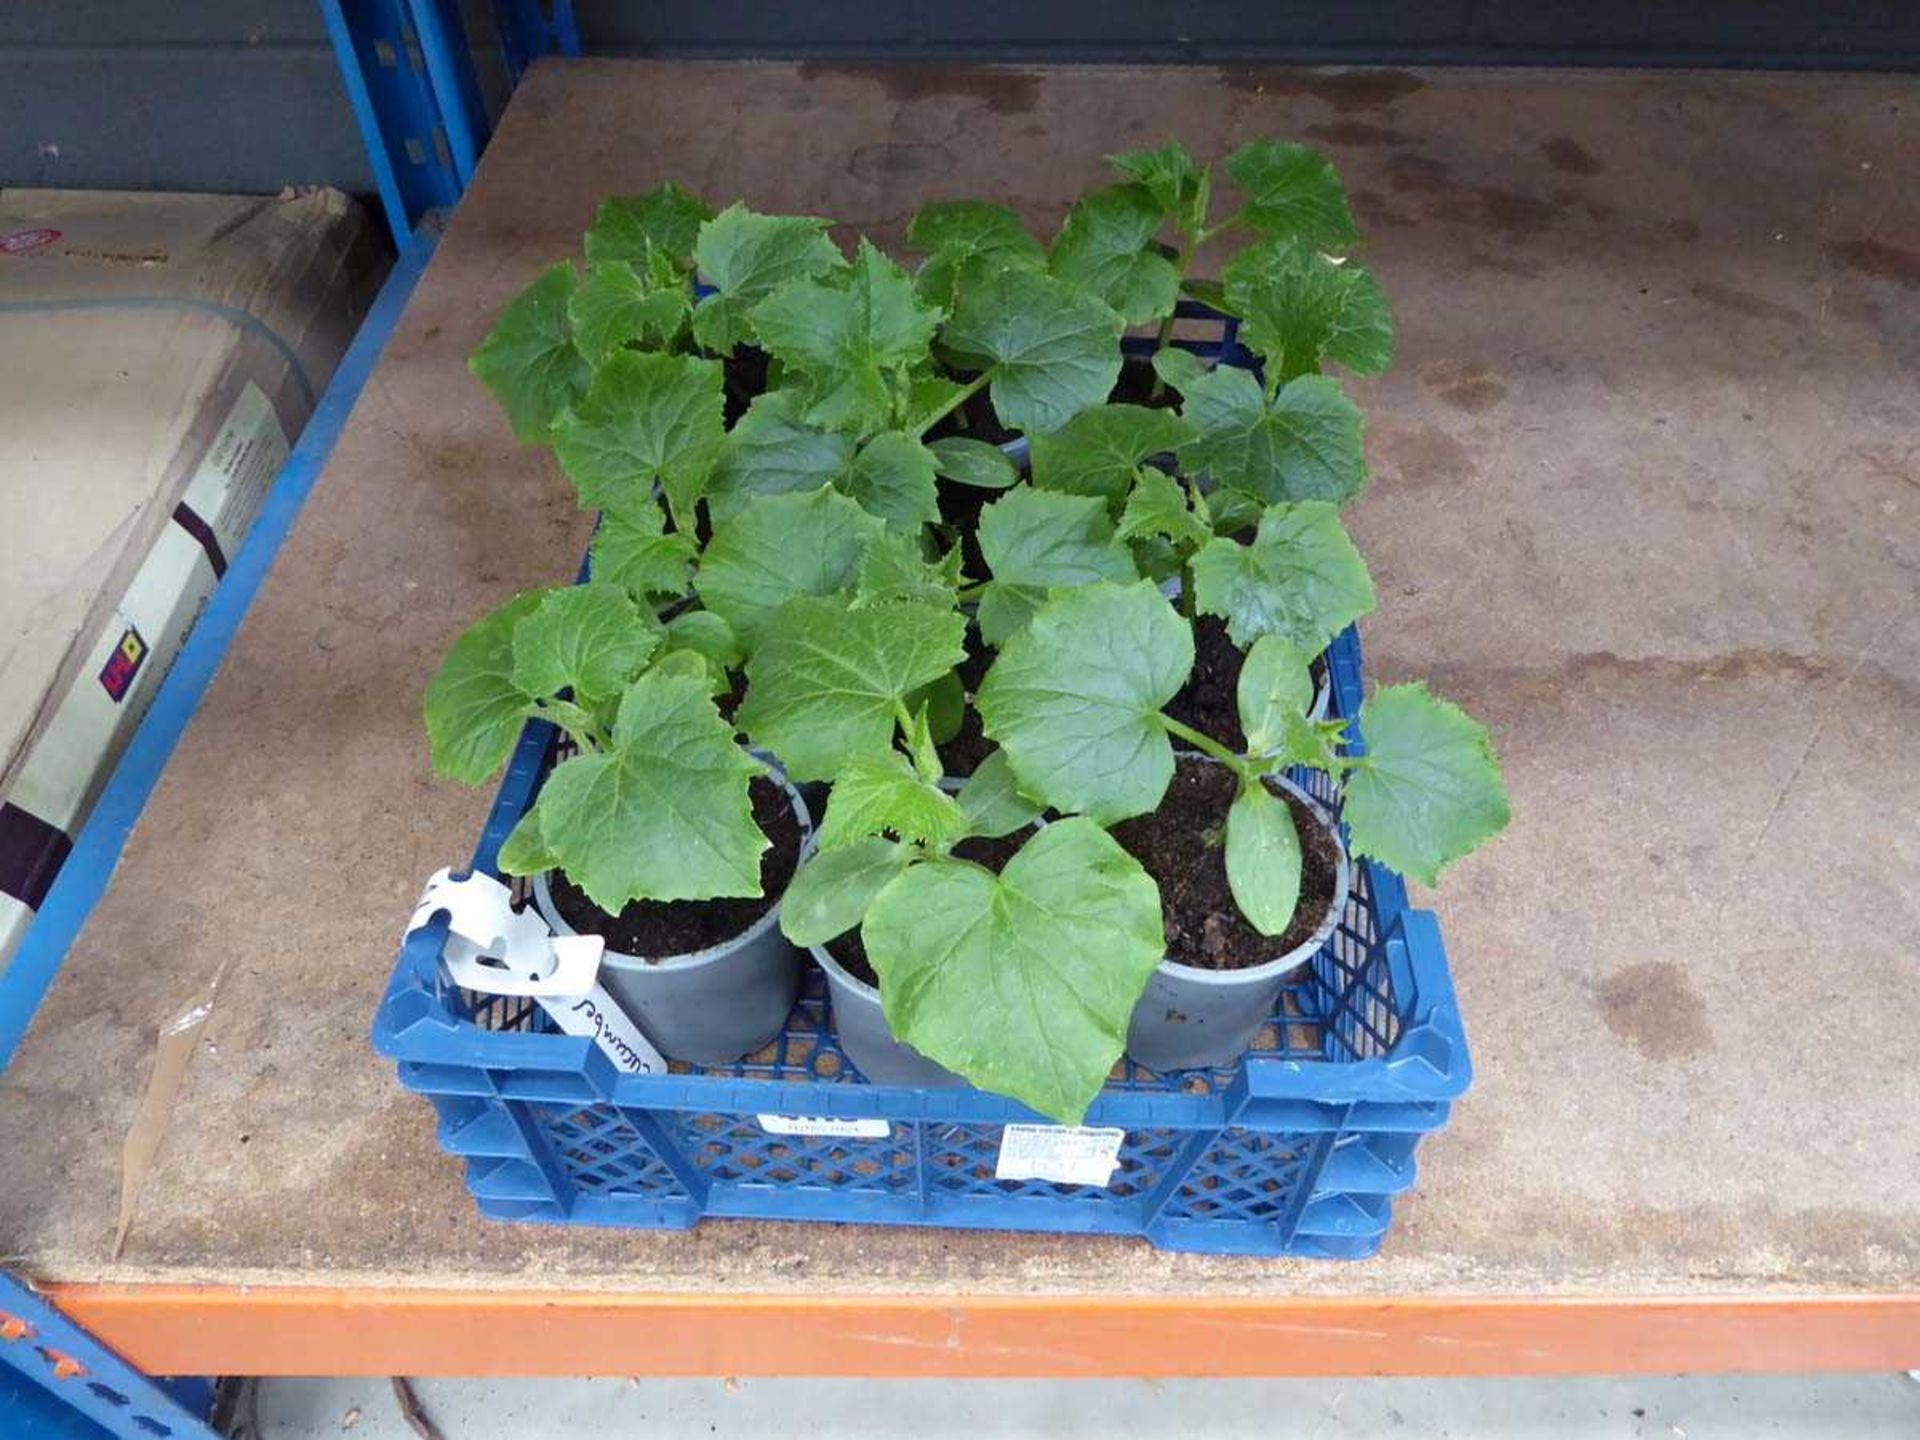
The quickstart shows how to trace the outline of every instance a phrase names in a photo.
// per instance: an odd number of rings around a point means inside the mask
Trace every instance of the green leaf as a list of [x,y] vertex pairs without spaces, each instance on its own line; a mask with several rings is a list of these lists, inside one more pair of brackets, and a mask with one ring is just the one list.
[[820,218],[759,215],[736,202],[700,227],[694,252],[699,272],[716,291],[696,306],[692,318],[695,338],[705,350],[725,354],[755,337],[749,312],[787,282],[821,276],[844,266],[845,260],[825,232],[828,222]]
[[978,765],[957,796],[959,807],[965,813],[972,835],[993,838],[1008,835],[1033,823],[1043,812],[1043,807],[1022,795],[1004,752],[996,748]]
[[1029,839],[998,876],[967,862],[943,859],[914,866],[880,890],[868,910],[861,935],[880,981],[886,1020],[898,1039],[983,1088],[1011,1097],[1062,1123],[1079,1123],[1123,1050],[1127,1020],[1164,950],[1158,891],[1136,860],[1089,820],[1074,818],[1045,827]]
[[874,838],[829,851],[816,851],[803,862],[781,899],[780,927],[795,945],[820,946],[860,924],[874,896],[919,857],[914,849],[890,840]]
[[900,841],[943,849],[967,834],[967,819],[956,800],[937,785],[924,780],[897,750],[853,755],[834,779],[818,841],[820,850],[828,851],[888,833]]
[[1083,495],[1099,495],[1117,501],[1126,494],[1135,470],[1146,460],[1195,441],[1199,433],[1173,411],[1125,404],[1104,404],[1081,411],[1056,431],[1031,437],[1033,483],[1039,488]]
[[928,254],[916,277],[916,287],[924,299],[950,313],[961,274],[976,259],[984,260],[987,268],[1019,267],[1040,270],[1046,265],[1046,254],[1037,240],[1027,233],[1018,214],[1006,207],[981,201],[964,200],[931,203],[922,207],[910,223],[906,237],[907,248]]
[[691,533],[693,511],[719,455],[724,436],[722,377],[719,362],[688,356],[622,350],[599,365],[586,395],[554,427],[555,451],[561,465],[575,485],[583,508],[633,515],[654,505],[654,485],[662,487],[680,529]]
[[595,363],[628,343],[667,345],[678,332],[691,307],[691,297],[684,285],[656,289],[627,261],[601,261],[588,265],[586,278],[569,301],[568,315],[579,350]]
[[1189,276],[1182,281],[1182,294],[1218,312],[1227,313],[1224,287],[1216,280]]
[[905,702],[911,714],[925,715],[931,742],[937,745],[951,741],[964,723],[966,702],[964,685],[957,672],[949,671],[934,682],[911,693]]
[[1509,802],[1486,728],[1454,704],[1432,697],[1421,683],[1382,687],[1362,705],[1359,719],[1368,752],[1346,776],[1343,816],[1350,829],[1352,849],[1426,885],[1436,885],[1442,870],[1502,830],[1510,818]]
[[789,601],[770,618],[747,667],[749,685],[738,719],[755,743],[777,755],[791,776],[802,781],[832,778],[854,755],[889,751],[898,713],[907,696],[949,671],[964,658],[965,619],[957,612],[911,602],[850,608],[844,599],[805,596]]
[[1154,244],[1164,213],[1151,193],[1141,185],[1122,185],[1092,192],[1074,203],[1052,248],[1049,269],[1054,276],[1098,298],[1135,326],[1155,322],[1172,312],[1178,297],[1180,278],[1177,268]]
[[725,694],[730,688],[728,672],[744,661],[744,651],[732,628],[725,619],[711,610],[686,610],[668,621],[665,626],[666,656],[689,654],[699,656],[705,663],[710,693]]
[[1261,781],[1242,785],[1228,813],[1224,860],[1230,889],[1243,916],[1263,935],[1278,936],[1290,925],[1299,899],[1302,864],[1301,842],[1288,804],[1271,793]]
[[884,524],[840,492],[827,488],[805,493],[764,497],[717,528],[707,548],[695,584],[703,603],[730,623],[751,652],[763,625],[774,611],[796,596],[824,596],[852,585],[866,545],[882,530]]
[[622,586],[610,583],[588,583],[550,591],[537,609],[520,622],[513,634],[513,682],[524,694],[549,698],[571,688],[576,700],[587,703],[618,697],[663,642],[659,627],[650,614],[644,614]]
[[1059,810],[1086,813],[1107,824],[1157,807],[1174,770],[1173,754],[1157,713],[1183,686],[1193,665],[1192,631],[1150,581],[1124,586],[1100,582],[1056,592],[1022,632],[1012,638],[985,677],[976,701],[987,736],[1003,747],[1023,792]]
[[573,344],[567,311],[577,282],[570,262],[560,262],[542,273],[504,307],[488,335],[469,359],[469,370],[486,385],[504,409],[517,439],[523,444],[547,443],[553,423],[588,387],[591,367]]
[[784,285],[753,309],[752,320],[762,346],[807,382],[811,399],[804,416],[810,423],[863,435],[885,427],[892,421],[896,393],[908,370],[924,363],[941,312],[921,302],[904,270],[863,239],[850,274],[835,285],[800,279]]
[[1242,219],[1262,233],[1295,236],[1320,250],[1341,250],[1354,243],[1358,237],[1345,194],[1333,165],[1323,156],[1306,146],[1271,140],[1255,140],[1235,151],[1224,164],[1243,197]]
[[1116,537],[1105,501],[1096,496],[1069,495],[1023,486],[1010,490],[982,510],[978,525],[978,542],[994,578],[980,598],[978,619],[983,639],[997,647],[1027,623],[1053,587],[1072,586],[1098,580],[1126,581],[1138,577],[1130,551]]
[[858,604],[912,599],[948,609],[956,603],[960,581],[960,552],[957,544],[940,562],[926,560],[921,536],[890,528],[869,541],[858,564],[856,594]]
[[770,843],[753,820],[747,782],[763,768],[744,751],[699,679],[654,671],[635,680],[622,699],[608,752],[573,756],[556,767],[544,785],[538,805],[542,838],[561,868],[602,909],[615,916],[632,900],[702,899],[761,895],[760,856]]
[[780,390],[759,394],[725,437],[708,489],[709,511],[716,526],[732,518],[755,496],[815,490],[830,483],[846,471],[853,457],[854,441],[847,435],[815,429],[801,420],[801,399],[794,391]]
[[993,371],[989,393],[1002,424],[1028,433],[1055,430],[1083,409],[1106,399],[1119,375],[1121,319],[1106,305],[1051,277],[1023,269],[1008,269],[986,276],[964,287],[943,336],[944,344],[956,354]]
[[1186,147],[1178,141],[1171,141],[1156,150],[1145,150],[1109,156],[1109,163],[1145,188],[1163,213],[1172,218],[1181,232],[1192,235],[1204,227],[1210,186],[1207,172],[1197,167]]
[[939,518],[933,453],[915,436],[891,430],[872,437],[860,450],[836,484],[867,511],[897,527],[910,531]]
[[1259,498],[1236,488],[1222,486],[1214,489],[1205,497],[1215,534],[1236,535],[1255,529],[1263,515],[1266,507]]
[[604,514],[590,543],[590,572],[594,579],[621,586],[638,601],[649,604],[656,597],[680,597],[687,593],[697,548],[691,535],[664,532],[664,521],[657,503],[649,503],[622,514]]
[[1173,346],[1154,352],[1151,363],[1158,377],[1174,389],[1183,393],[1193,384],[1205,377],[1209,372],[1209,367],[1190,351]]
[[498,851],[496,866],[502,874],[521,876],[533,875],[556,867],[558,860],[547,847],[541,829],[539,812],[537,804],[524,813]]
[[958,382],[936,375],[919,375],[908,384],[901,428],[916,434],[924,433],[950,412],[960,400],[967,387]]
[[712,210],[697,196],[668,181],[642,195],[609,197],[600,202],[592,228],[585,235],[585,253],[589,262],[622,260],[645,263],[651,250],[671,258],[684,268],[693,254],[700,226],[712,217]]
[[1019,470],[1010,457],[997,446],[984,441],[963,437],[950,437],[930,442],[927,447],[934,455],[937,475],[946,479],[978,488],[996,490],[1009,488],[1020,480]]
[[1241,340],[1266,359],[1268,371],[1282,382],[1317,371],[1323,358],[1330,358],[1361,374],[1380,374],[1392,360],[1393,326],[1383,293],[1370,273],[1357,265],[1335,262],[1291,237],[1270,238],[1245,249],[1227,265],[1224,275],[1228,309],[1243,318]]
[[1157,469],[1145,468],[1140,471],[1138,480],[1128,498],[1117,532],[1124,541],[1159,536],[1175,543],[1177,550],[1183,552],[1205,543],[1213,537],[1208,523],[1192,511],[1186,489],[1174,478]]
[[1316,654],[1351,622],[1374,608],[1377,599],[1364,561],[1345,532],[1335,505],[1319,501],[1269,507],[1250,545],[1223,537],[1208,542],[1194,558],[1195,600],[1200,611],[1226,619],[1233,643],[1244,648],[1263,635],[1279,636],[1308,655]]
[[1367,478],[1362,446],[1363,416],[1333,380],[1313,374],[1288,381],[1269,402],[1251,373],[1234,367],[1219,367],[1177,383],[1184,397],[1183,416],[1199,429],[1201,437],[1180,450],[1181,463],[1192,473],[1208,472],[1217,485],[1245,490],[1268,502],[1312,500],[1347,501],[1359,493]]
[[521,621],[539,607],[549,592],[536,591],[516,596],[473,625],[457,639],[424,694],[424,715],[435,773],[470,785],[482,783],[504,764],[517,741],[533,699],[514,682],[514,631]]
[[1236,687],[1237,708],[1249,755],[1266,755],[1283,743],[1288,733],[1288,716],[1304,717],[1312,707],[1314,684],[1307,656],[1278,635],[1265,635],[1255,641],[1246,653]]

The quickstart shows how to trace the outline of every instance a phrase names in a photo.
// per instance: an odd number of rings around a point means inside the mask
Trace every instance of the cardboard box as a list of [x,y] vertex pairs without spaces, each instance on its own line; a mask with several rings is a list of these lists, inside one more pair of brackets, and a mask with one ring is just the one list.
[[238,547],[388,268],[380,233],[354,202],[329,189],[262,197],[0,190],[0,957],[3,968],[196,618]]

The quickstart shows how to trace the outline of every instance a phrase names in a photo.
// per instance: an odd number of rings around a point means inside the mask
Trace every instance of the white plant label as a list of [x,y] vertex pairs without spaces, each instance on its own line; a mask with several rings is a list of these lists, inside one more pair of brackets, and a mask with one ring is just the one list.
[[883,1118],[845,1118],[761,1114],[756,1117],[763,1130],[772,1135],[884,1139],[891,1135],[891,1123]]
[[1078,1127],[1031,1124],[1010,1124],[1004,1127],[995,1173],[997,1180],[1041,1180],[1055,1183],[1103,1186],[1110,1184],[1126,1131],[1109,1127]]
[[669,1066],[662,1055],[596,981],[605,940],[591,936],[556,937],[535,911],[513,911],[509,888],[492,876],[476,873],[456,878],[445,868],[428,880],[409,926],[409,934],[427,925],[436,914],[447,914],[449,930],[442,952],[455,984],[480,993],[534,998],[565,1034],[589,1037],[623,1074],[664,1074]]

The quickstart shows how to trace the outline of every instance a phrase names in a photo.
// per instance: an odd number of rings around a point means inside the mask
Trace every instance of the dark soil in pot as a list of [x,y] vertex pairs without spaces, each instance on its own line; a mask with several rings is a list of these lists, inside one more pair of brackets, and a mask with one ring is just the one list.
[[761,859],[762,896],[695,901],[633,901],[615,918],[596,905],[565,874],[555,873],[550,885],[554,908],[578,933],[604,936],[610,951],[642,958],[662,958],[698,952],[738,937],[775,904],[797,868],[803,836],[788,793],[775,781],[764,776],[751,780],[749,790],[755,820],[772,842]]
[[[1030,830],[1022,830],[1008,836],[996,838],[969,838],[956,845],[952,853],[958,858],[973,861],[997,873],[1011,860],[1031,834]],[[856,928],[828,942],[824,947],[845,970],[864,983],[878,989],[878,978],[867,956],[860,930]]]
[[1152,393],[1157,377],[1149,359],[1128,357],[1124,362],[1118,379],[1108,403],[1171,409],[1179,407],[1180,399],[1178,392],[1169,387],[1163,387],[1157,396]]
[[[1245,750],[1245,737],[1239,721],[1237,687],[1244,660],[1242,652],[1231,642],[1224,620],[1202,614],[1193,621],[1195,662],[1187,682],[1165,708],[1168,715],[1219,741],[1237,752]],[[1325,658],[1316,656],[1310,664],[1316,688],[1324,682]],[[1176,737],[1173,743],[1178,750],[1191,749]]]
[[1201,969],[1238,970],[1265,964],[1310,938],[1323,921],[1336,892],[1340,857],[1337,841],[1294,796],[1279,792],[1291,808],[1303,847],[1301,895],[1288,929],[1281,936],[1264,936],[1243,918],[1232,896],[1225,867],[1224,832],[1237,781],[1231,770],[1221,764],[1183,757],[1157,811],[1113,826],[1112,837],[1140,862],[1160,886],[1168,960]]

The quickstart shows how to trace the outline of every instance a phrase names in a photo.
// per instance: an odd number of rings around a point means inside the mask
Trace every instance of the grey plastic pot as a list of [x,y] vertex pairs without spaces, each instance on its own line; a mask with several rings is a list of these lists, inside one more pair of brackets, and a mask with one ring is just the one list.
[[[1282,987],[1313,959],[1331,934],[1347,903],[1351,867],[1344,845],[1339,845],[1340,858],[1332,903],[1314,932],[1298,946],[1260,966],[1231,971],[1213,971],[1162,960],[1150,980],[1130,1019],[1127,1050],[1132,1060],[1157,1072],[1233,1065],[1269,1018]],[[1268,783],[1303,801],[1340,844],[1337,824],[1325,808],[1285,776],[1268,776]]]
[[[650,959],[607,950],[602,959],[599,981],[647,1037],[667,1057],[702,1065],[724,1065],[763,1047],[780,1032],[797,998],[803,955],[780,931],[778,899],[740,936],[700,951]],[[533,894],[538,910],[557,935],[578,934],[559,914],[553,902],[546,872],[534,877]],[[795,787],[777,775],[801,824],[803,855],[813,830],[809,808]]]
[[813,946],[810,952],[827,979],[835,1041],[866,1079],[874,1083],[911,1086],[921,1088],[943,1088],[965,1085],[965,1080],[894,1037],[885,1018],[879,991],[847,971],[823,946]]

